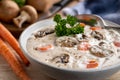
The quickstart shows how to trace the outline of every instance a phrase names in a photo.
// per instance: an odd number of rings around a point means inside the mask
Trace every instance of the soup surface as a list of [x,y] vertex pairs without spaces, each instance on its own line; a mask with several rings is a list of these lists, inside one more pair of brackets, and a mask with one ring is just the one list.
[[[101,69],[112,65],[116,65],[119,61],[120,63],[120,34],[116,30],[110,29],[104,29],[100,27],[97,26],[93,27],[89,25],[84,25],[84,31],[85,32],[71,35],[58,36],[56,35],[55,26],[49,25],[51,26],[44,26],[38,30],[33,32],[33,33],[29,38],[27,41],[27,45],[26,46],[29,53],[32,56],[36,59],[41,62],[52,66],[67,69],[76,69],[80,70],[89,69]],[[67,27],[69,28],[69,24]]]

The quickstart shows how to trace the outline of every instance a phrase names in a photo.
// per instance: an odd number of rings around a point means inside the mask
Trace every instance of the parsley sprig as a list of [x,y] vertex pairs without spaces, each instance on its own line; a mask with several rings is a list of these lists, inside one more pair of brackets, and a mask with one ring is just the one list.
[[[80,25],[77,21],[78,21],[76,17],[69,15],[68,15],[66,19],[62,19],[62,17],[58,14],[56,14],[54,18],[54,21],[57,23],[55,27],[55,31],[57,36],[66,36],[76,34],[83,33],[84,31],[84,27]],[[70,28],[66,27],[66,24],[69,24],[71,27]]]

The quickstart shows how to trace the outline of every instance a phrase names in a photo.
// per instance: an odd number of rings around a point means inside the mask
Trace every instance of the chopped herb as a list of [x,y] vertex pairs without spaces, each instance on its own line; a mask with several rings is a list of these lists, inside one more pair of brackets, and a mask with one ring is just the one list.
[[76,26],[69,28],[67,28],[67,32],[66,35],[71,35],[76,34],[83,33],[84,29],[83,27],[78,24]]
[[54,22],[55,20],[58,24],[60,22],[61,18],[62,17],[58,14],[56,14],[54,18]]
[[61,24],[57,24],[55,27],[55,31],[57,36],[62,36],[66,35],[66,28],[67,30],[66,26],[62,26]]
[[[68,15],[66,19],[62,19],[60,15],[58,13],[56,16],[55,14],[54,20],[57,24],[55,27],[55,31],[57,36],[63,36],[67,35],[65,36],[76,34],[83,33],[84,31],[84,27],[83,26],[79,26],[81,25],[77,22],[77,18],[76,18],[73,16]],[[66,24],[69,24],[71,27],[70,28],[66,27]]]
[[67,23],[71,25],[69,26],[74,26],[77,22],[77,18],[70,15],[68,15],[67,18]]

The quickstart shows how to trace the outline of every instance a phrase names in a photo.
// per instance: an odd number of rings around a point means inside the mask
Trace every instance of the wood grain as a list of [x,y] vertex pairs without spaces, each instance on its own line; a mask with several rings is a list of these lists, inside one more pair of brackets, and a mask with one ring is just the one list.
[[[0,58],[0,80],[19,80],[19,79],[12,70],[9,65],[4,58],[3,59],[1,55]],[[26,71],[31,78],[33,80],[55,80],[49,77],[44,75],[43,73],[33,70],[31,66],[27,68],[26,67]]]

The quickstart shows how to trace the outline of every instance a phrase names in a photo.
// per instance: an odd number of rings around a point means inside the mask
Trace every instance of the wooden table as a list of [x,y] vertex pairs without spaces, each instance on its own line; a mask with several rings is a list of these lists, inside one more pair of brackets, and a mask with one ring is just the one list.
[[[19,80],[19,79],[14,73],[9,65],[6,61],[1,55],[0,57],[0,80]],[[42,73],[35,70],[30,66],[31,67],[26,68],[25,66],[26,71],[28,74],[32,79],[33,80],[55,80],[47,76]],[[120,80],[120,75],[119,77],[120,73],[120,70],[119,72],[115,74],[107,79],[105,80]],[[73,1],[72,3],[67,6],[75,5],[77,2],[77,1]],[[11,26],[13,25],[8,25]]]

